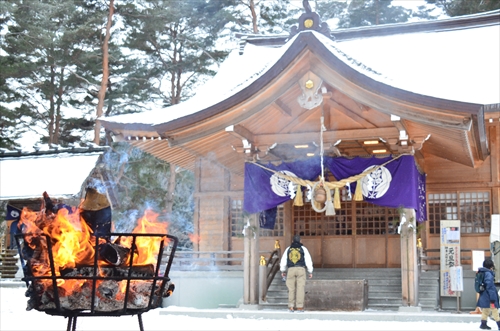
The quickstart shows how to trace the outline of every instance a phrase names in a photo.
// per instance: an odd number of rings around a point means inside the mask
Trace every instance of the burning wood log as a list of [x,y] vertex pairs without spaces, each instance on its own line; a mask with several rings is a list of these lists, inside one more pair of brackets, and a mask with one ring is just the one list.
[[[97,281],[96,292],[94,303],[94,309],[97,311],[109,312],[119,310],[125,308],[125,296],[126,280],[117,281],[108,279]],[[85,280],[79,285],[74,287],[72,291],[68,291],[63,288],[57,288],[59,299],[60,308],[70,310],[91,310],[92,288],[93,281]],[[30,290],[30,298],[28,302],[27,310],[37,309],[41,311],[57,309],[54,287],[40,282],[36,282]],[[143,309],[148,307],[151,296],[153,281],[131,280],[129,286],[129,291],[126,303],[128,309]],[[160,298],[169,296],[173,292],[174,285],[170,284],[161,296],[159,292],[162,283],[157,282],[153,293],[152,308],[158,307],[160,303]]]
[[112,265],[116,266],[123,265],[128,263],[128,258],[130,255],[130,249],[117,244],[111,243],[100,244],[98,249],[99,253],[99,258],[107,262]]
[[[175,288],[168,277],[160,275],[158,259],[168,244],[174,252],[178,242],[177,238],[166,234],[166,224],[149,221],[158,215],[146,213],[132,233],[118,233],[115,241],[111,243],[107,220],[111,215],[99,201],[92,198],[92,193],[87,196],[89,204],[82,204],[86,208],[74,209],[50,207],[51,200],[44,191],[46,211],[51,209],[54,213],[24,211],[21,220],[23,227],[22,253],[21,257],[25,262],[23,269],[28,287],[26,294],[29,298],[27,310],[34,309],[52,314],[72,315],[90,311],[99,312],[114,312],[111,314],[127,314],[127,309],[135,310],[146,310],[159,307],[162,298],[172,295]],[[84,218],[84,212],[94,218]]]
[[[97,269],[98,276],[105,277],[128,277],[129,271],[129,266],[108,266],[104,265],[102,266],[98,266]],[[61,276],[68,277],[94,277],[94,266],[78,266],[75,268],[61,269]],[[142,266],[133,266],[131,272],[131,277],[143,278],[152,277],[154,276],[154,265],[144,265]]]

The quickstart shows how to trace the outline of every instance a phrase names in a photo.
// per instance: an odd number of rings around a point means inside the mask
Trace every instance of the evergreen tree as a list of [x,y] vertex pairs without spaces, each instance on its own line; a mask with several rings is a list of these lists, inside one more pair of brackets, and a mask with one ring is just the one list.
[[253,0],[236,0],[229,9],[231,14],[231,21],[230,26],[232,31],[235,32],[254,34],[284,34],[288,33],[291,27],[297,23],[296,20],[300,15],[301,11],[299,7],[299,2],[287,0],[263,0],[259,1]]
[[[17,128],[16,114],[9,109],[5,105],[15,101],[17,97],[14,90],[8,87],[6,80],[7,79],[5,71],[10,67],[9,61],[5,56],[0,56],[0,69],[0,82],[0,148],[12,149],[20,145],[16,142],[22,136],[23,130]],[[0,3],[0,31],[7,29],[7,25],[10,20],[10,12],[12,9],[8,3]],[[0,45],[4,43],[3,33],[0,33]],[[0,55],[2,54],[0,50]]]
[[147,95],[145,102],[157,107],[164,107],[176,104],[190,97],[194,92],[193,88],[210,76],[214,74],[214,66],[222,61],[228,52],[217,50],[216,43],[220,33],[230,17],[224,9],[230,1],[213,1],[193,0],[179,1],[155,0],[153,1],[130,1],[121,6],[117,7],[117,13],[123,16],[127,34],[124,44],[133,53],[136,60],[129,64],[127,81],[121,88],[129,93],[133,91],[144,97]]
[[2,71],[2,78],[8,88],[16,91],[16,100],[9,99],[10,93],[0,95],[3,106],[14,111],[17,117],[16,124],[22,129],[39,131],[43,136],[41,142],[64,145],[85,139],[85,132],[93,129],[92,114],[95,108],[92,93],[96,93],[96,69],[101,61],[100,54],[96,52],[100,47],[102,25],[105,20],[106,8],[91,0],[50,0],[38,1],[8,0],[4,3],[10,5],[8,30],[4,37],[0,58],[1,64],[7,64]]
[[[315,7],[315,11],[321,16],[322,21],[327,21],[333,19],[337,19],[347,10],[348,4],[346,1],[326,1],[314,0]],[[332,25],[330,28],[334,28]]]
[[448,16],[452,17],[472,14],[490,11],[500,9],[500,0],[426,0],[427,3],[436,5],[444,10]]
[[[169,222],[168,232],[179,238],[180,246],[184,248],[192,248],[192,244],[189,238],[189,234],[193,233],[193,221],[194,206],[193,202],[194,182],[194,174],[190,171],[179,168],[164,162],[126,143],[117,143],[105,154],[104,161],[113,191],[117,197],[119,205],[113,207],[113,222],[117,232],[131,232],[135,226],[138,219],[142,217],[146,209],[150,209],[159,214],[159,221]],[[168,208],[171,190],[174,191],[171,210]],[[172,171],[175,173],[175,183],[170,183]]]
[[352,0],[349,4],[346,11],[339,18],[339,27],[346,28],[384,24],[405,22],[409,19],[411,12],[410,10],[400,6],[392,6],[392,0]]

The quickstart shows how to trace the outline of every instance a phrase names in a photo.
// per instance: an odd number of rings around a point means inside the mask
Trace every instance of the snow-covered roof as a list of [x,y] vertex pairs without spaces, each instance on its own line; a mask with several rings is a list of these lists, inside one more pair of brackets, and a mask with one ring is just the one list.
[[245,49],[244,53],[240,55],[237,49],[232,51],[221,65],[216,75],[209,82],[202,86],[192,98],[184,102],[169,107],[167,111],[163,108],[150,111],[145,113],[133,114],[127,114],[110,117],[113,122],[126,123],[134,123],[137,121],[141,123],[155,125],[171,121],[184,116],[189,115],[209,106],[214,105],[246,87],[258,78],[279,59],[288,47],[273,48],[275,47],[260,47],[249,44]]
[[459,29],[414,33],[410,35],[402,34],[357,39],[334,42],[323,36],[319,35],[324,44],[329,46],[334,50],[342,52],[345,56],[339,56],[354,68],[367,76],[385,84],[422,95],[469,103],[486,104],[500,103],[500,24],[490,26],[484,26],[465,29]]
[[[358,29],[355,38],[344,38],[334,41],[319,33],[312,31],[314,35],[330,50],[332,55],[342,60],[358,72],[384,84],[421,95],[454,101],[479,104],[500,104],[500,20],[495,23],[468,25],[462,28],[432,29],[426,31],[393,33],[377,36],[374,27],[367,28],[367,35],[363,36],[362,29]],[[201,88],[195,96],[186,102],[163,109],[153,110],[145,113],[121,115],[104,118],[105,122],[124,124],[142,123],[148,125],[156,125],[169,122],[198,112],[219,103],[250,85],[270,69],[294,43],[297,35],[281,47],[257,46],[247,43],[241,55],[238,49],[233,51],[221,66],[216,76]]]
[[83,184],[94,168],[102,151],[82,154],[62,153],[43,155],[11,157],[4,157],[0,158],[0,200],[41,198],[44,191],[48,193],[51,198],[72,198],[77,196],[80,192]]

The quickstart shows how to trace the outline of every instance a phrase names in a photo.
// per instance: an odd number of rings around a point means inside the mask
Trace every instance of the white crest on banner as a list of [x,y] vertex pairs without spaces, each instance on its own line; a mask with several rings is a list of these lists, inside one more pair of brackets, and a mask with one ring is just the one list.
[[20,215],[19,211],[15,210],[13,210],[10,212],[10,216],[13,218],[18,218]]
[[[295,193],[297,189],[297,184],[290,181],[275,174],[270,177],[270,182],[272,190],[276,195],[281,196],[290,196],[292,200],[295,196]],[[294,173],[289,171],[283,170],[278,172],[288,176],[297,177]]]
[[[372,172],[366,176],[362,178],[362,192],[363,196],[373,199],[380,198],[386,193],[390,186],[392,180],[392,176],[389,170],[385,167],[381,166],[376,170]],[[377,167],[376,165],[368,167],[364,171],[364,172]]]

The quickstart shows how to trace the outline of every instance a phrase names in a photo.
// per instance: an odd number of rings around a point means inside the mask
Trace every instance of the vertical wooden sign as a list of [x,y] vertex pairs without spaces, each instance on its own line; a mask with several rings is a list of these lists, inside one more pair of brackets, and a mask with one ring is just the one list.
[[440,239],[440,290],[441,296],[456,296],[459,294],[452,290],[450,268],[460,266],[460,220],[441,220],[440,225],[441,232]]

